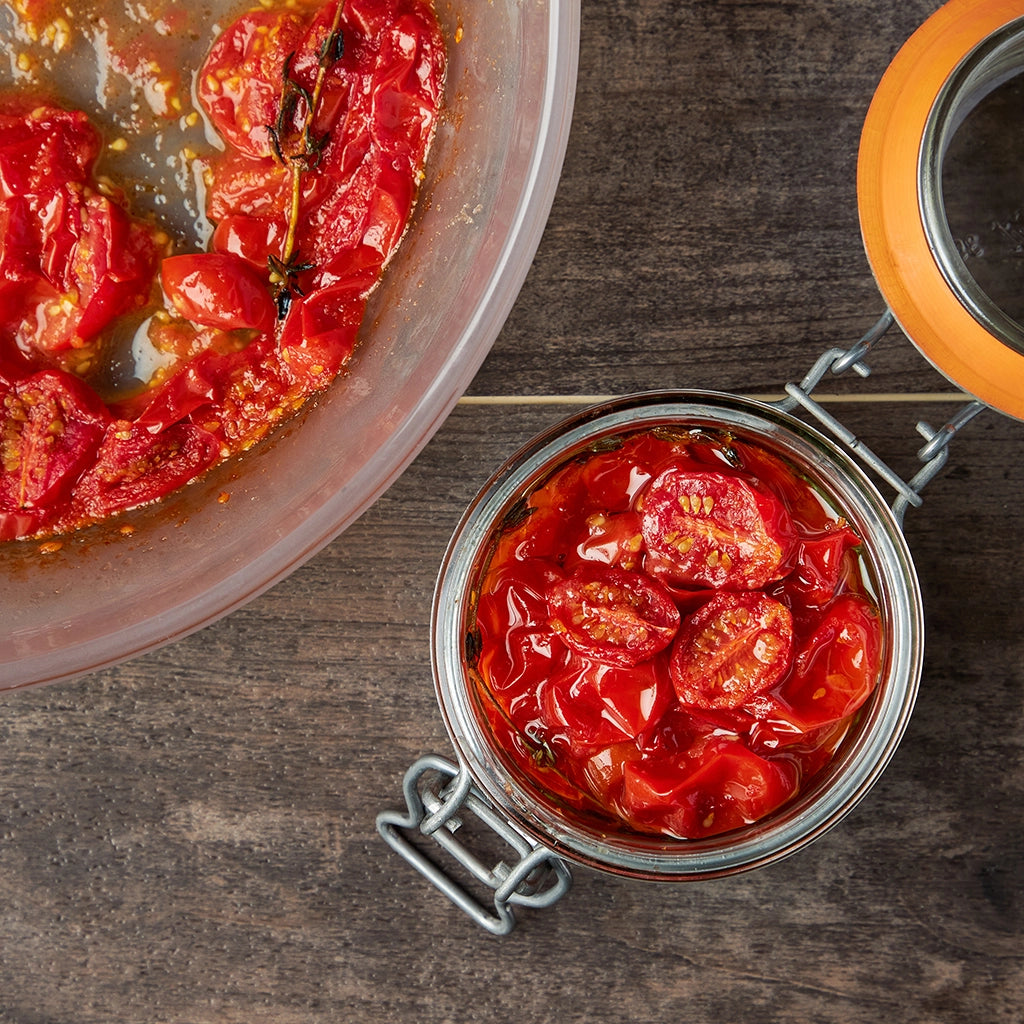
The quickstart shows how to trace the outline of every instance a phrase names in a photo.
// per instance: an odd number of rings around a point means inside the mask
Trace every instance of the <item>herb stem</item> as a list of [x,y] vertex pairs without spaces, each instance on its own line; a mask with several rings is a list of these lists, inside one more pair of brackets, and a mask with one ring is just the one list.
[[[318,138],[312,133],[329,66],[340,57],[339,38],[343,1],[336,4],[330,27],[318,53],[317,72],[312,92],[307,92],[291,77],[291,54],[283,66],[281,108],[276,127],[270,129],[272,145],[279,160],[288,166],[291,184],[287,228],[280,257],[269,256],[271,279],[278,291],[278,306],[282,319],[289,308],[292,289],[302,294],[295,281],[295,275],[301,269],[311,269],[304,265],[299,267],[296,245],[299,220],[301,212],[302,174],[316,164],[326,141],[326,135]],[[305,110],[301,128],[297,133],[297,145],[295,151],[288,151],[283,142],[286,117],[297,94],[304,102]]]

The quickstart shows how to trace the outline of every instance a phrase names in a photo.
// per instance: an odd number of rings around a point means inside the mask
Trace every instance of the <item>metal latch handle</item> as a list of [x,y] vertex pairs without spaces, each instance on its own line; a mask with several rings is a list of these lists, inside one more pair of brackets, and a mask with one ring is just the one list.
[[923,502],[920,492],[942,469],[948,459],[948,447],[954,436],[987,406],[976,398],[967,404],[938,431],[921,421],[916,428],[927,442],[916,454],[924,466],[910,481],[906,481],[870,448],[811,397],[813,391],[827,373],[839,375],[851,369],[861,377],[868,377],[871,371],[864,359],[874,345],[894,323],[893,314],[887,310],[857,344],[848,349],[834,348],[822,354],[799,385],[791,383],[786,385],[786,398],[773,404],[784,411],[791,412],[800,407],[812,415],[852,454],[894,488],[898,493],[890,508],[901,527],[908,506],[920,507]]
[[[402,784],[407,812],[381,812],[376,819],[377,830],[391,847],[479,925],[495,935],[506,935],[515,927],[515,906],[539,908],[550,906],[567,892],[571,884],[571,869],[554,852],[528,838],[503,819],[473,784],[468,771],[436,755],[428,755],[415,762],[407,771]],[[519,859],[508,865],[503,859],[489,869],[454,835],[463,824],[458,811],[467,810],[507,844]],[[432,839],[479,882],[493,891],[493,913],[409,840],[404,831],[414,829]],[[430,773],[449,780],[436,789],[429,786]]]

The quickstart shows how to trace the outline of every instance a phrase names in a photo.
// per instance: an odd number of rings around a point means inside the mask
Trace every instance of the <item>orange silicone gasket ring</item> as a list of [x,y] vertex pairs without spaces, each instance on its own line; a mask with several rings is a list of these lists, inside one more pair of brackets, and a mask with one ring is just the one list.
[[864,124],[858,160],[858,206],[865,249],[880,290],[897,322],[915,345],[936,368],[965,391],[1014,418],[1024,419],[1024,356],[982,323],[963,303],[943,273],[929,239],[922,213],[922,147],[936,101],[953,74],[982,43],[1024,15],[1024,0],[951,0],[926,21],[901,49],[886,72],[874,96]]

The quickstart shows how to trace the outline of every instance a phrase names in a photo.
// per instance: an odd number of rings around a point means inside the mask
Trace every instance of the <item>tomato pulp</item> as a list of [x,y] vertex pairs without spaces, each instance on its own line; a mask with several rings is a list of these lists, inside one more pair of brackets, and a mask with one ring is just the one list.
[[[232,455],[249,448],[339,374],[352,355],[367,303],[407,226],[440,109],[446,65],[444,42],[430,0],[288,0],[245,13],[221,32],[196,76],[196,95],[224,147],[205,164],[206,213],[213,228],[207,251],[189,253],[151,217],[133,215],[123,189],[97,170],[106,141],[84,113],[59,106],[34,90],[0,92],[0,540],[65,532],[160,498]],[[109,384],[125,347],[152,368],[129,387]],[[119,65],[146,68],[145,54],[115,53]],[[26,17],[57,16],[45,3],[25,4]],[[170,114],[181,102],[167,78],[162,93]]]
[[716,835],[758,821],[790,801],[826,766],[879,681],[883,644],[880,617],[858,558],[859,536],[787,461],[752,443],[713,431],[657,429],[608,438],[554,470],[504,516],[486,556],[465,657],[481,714],[518,774],[559,803],[611,827],[687,839]]

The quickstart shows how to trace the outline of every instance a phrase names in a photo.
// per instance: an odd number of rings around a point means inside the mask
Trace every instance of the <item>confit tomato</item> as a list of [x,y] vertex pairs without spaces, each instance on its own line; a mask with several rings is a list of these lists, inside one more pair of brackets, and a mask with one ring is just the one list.
[[575,549],[574,555],[582,560],[600,562],[627,570],[636,570],[641,567],[643,556],[643,540],[639,516],[634,512],[625,511],[608,515],[598,511],[585,519],[586,534],[580,540]]
[[20,115],[0,112],[0,279],[21,285],[15,301],[5,303],[0,322],[21,352],[57,353],[86,346],[120,314],[144,304],[149,298],[158,252],[154,230],[130,218],[116,194],[112,197],[92,191],[92,168],[100,147],[99,135],[84,115],[41,104]]
[[231,24],[217,39],[197,79],[196,89],[214,127],[235,150],[248,156],[267,157],[273,154],[271,130],[278,122],[285,61],[297,50],[307,33],[307,20],[293,11],[285,9],[258,9],[244,15]]
[[845,593],[838,596],[824,608],[810,636],[799,646],[794,659],[793,670],[773,697],[768,709],[762,716],[762,737],[769,731],[784,741],[802,737],[818,729],[849,718],[863,705],[875,688],[881,667],[882,641],[881,623],[874,607],[863,595]]
[[793,637],[792,615],[786,606],[760,592],[723,593],[712,598],[686,622],[671,655],[670,668],[673,683],[681,703],[701,709],[728,710],[740,707],[772,686],[789,668]]
[[628,820],[636,827],[657,829],[684,838],[698,838],[738,828],[765,817],[796,794],[799,784],[799,775],[795,765],[787,761],[775,761],[759,756],[734,737],[710,735],[702,738],[679,758],[665,761],[635,760],[624,764],[622,805]]
[[559,671],[555,672],[541,690],[541,706],[544,719],[556,738],[566,742],[575,754],[629,740],[636,740],[652,723],[657,722],[672,703],[674,695],[663,662],[653,661],[634,667],[621,667],[575,657]]
[[752,480],[723,472],[696,470],[683,466],[670,466],[651,482],[641,501],[642,530],[648,553],[647,563],[649,571],[678,585],[738,589],[757,589],[780,577],[795,533],[787,511],[778,498]]
[[558,571],[541,560],[530,560],[520,563],[513,563],[491,576],[478,604],[477,616],[480,650],[477,668],[488,680],[493,699],[521,729],[526,730],[543,718],[540,706],[540,690],[545,681],[568,660],[568,652],[547,623],[548,613],[546,595],[548,587],[559,575]]
[[277,309],[270,292],[266,273],[261,274],[247,261],[231,253],[207,252],[169,257],[161,264],[161,282],[166,299],[182,317],[194,323],[226,330],[250,329],[262,333],[271,332],[276,321]]
[[633,666],[648,659],[671,643],[679,627],[679,613],[669,593],[655,581],[641,574],[592,562],[584,562],[571,576],[552,584],[547,593],[548,623],[560,639],[571,649],[584,656],[612,665]]
[[0,105],[0,196],[7,197],[19,196],[27,198],[37,210],[44,209],[51,197],[68,183],[87,180],[100,149],[100,137],[85,114],[30,102],[10,104],[6,109]]
[[853,574],[845,562],[846,554],[860,545],[860,538],[846,524],[839,524],[836,528],[799,540],[794,569],[786,586],[798,595],[805,605],[821,606],[833,598],[840,588],[844,574]]
[[43,371],[5,387],[0,382],[0,540],[11,539],[41,527],[67,499],[83,471],[93,463],[110,419],[109,413],[95,395],[79,379],[60,371]]
[[75,490],[75,502],[82,517],[93,521],[155,501],[195,478],[216,461],[220,454],[218,442],[207,432],[190,424],[180,423],[154,434],[136,424],[125,421],[114,421],[107,428],[90,469],[84,474]]
[[360,281],[321,288],[312,295],[297,298],[280,339],[282,353],[292,371],[310,382],[311,390],[321,388],[341,370],[353,353],[366,308],[365,290]]
[[159,251],[151,229],[131,219],[123,207],[100,195],[93,195],[65,210],[65,230],[74,235],[74,243],[60,260],[55,259],[52,252],[47,254],[47,276],[58,292],[57,306],[48,306],[33,344],[49,352],[79,346],[95,338],[120,314],[144,306],[149,299]]

